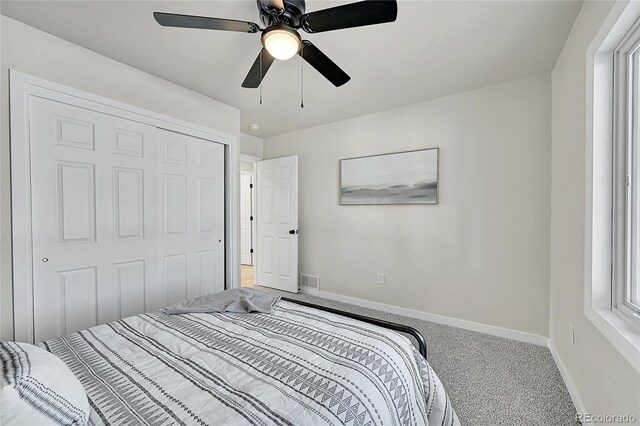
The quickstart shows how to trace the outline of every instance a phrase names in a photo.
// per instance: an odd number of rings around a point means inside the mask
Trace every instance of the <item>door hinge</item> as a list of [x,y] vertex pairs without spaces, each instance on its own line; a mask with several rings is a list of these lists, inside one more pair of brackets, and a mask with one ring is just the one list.
[[250,187],[251,188],[253,188],[253,184],[251,182]]
[[253,216],[250,216],[250,221],[253,221],[254,220]]
[[251,255],[254,251],[253,249],[250,249],[250,250]]
[[628,188],[630,186],[631,182],[631,180],[630,175],[626,175],[625,178],[625,184]]

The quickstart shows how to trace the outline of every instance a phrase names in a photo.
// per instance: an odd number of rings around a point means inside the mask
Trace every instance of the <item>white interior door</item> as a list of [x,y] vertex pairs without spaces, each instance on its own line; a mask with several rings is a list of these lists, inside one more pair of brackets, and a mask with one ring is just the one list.
[[159,129],[158,134],[160,172],[158,176],[162,236],[160,246],[162,265],[162,275],[167,297],[166,304],[172,304],[183,299],[224,290],[224,149],[222,145],[182,134]]
[[31,195],[32,213],[34,336],[36,342],[128,316],[156,309],[181,299],[224,289],[224,148],[219,144],[156,129],[152,126],[33,96],[30,104],[29,125],[31,148]]
[[257,210],[256,214],[257,224],[257,284],[296,293],[298,292],[298,156],[291,156],[257,162]]
[[240,180],[240,206],[241,242],[241,264],[246,265],[253,265],[252,228],[253,213],[252,206],[253,177],[252,174],[246,173],[241,173]]

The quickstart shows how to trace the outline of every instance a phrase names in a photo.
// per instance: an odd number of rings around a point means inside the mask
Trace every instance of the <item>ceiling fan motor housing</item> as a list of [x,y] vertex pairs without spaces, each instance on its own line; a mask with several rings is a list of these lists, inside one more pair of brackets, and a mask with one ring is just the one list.
[[258,7],[262,23],[267,27],[280,23],[297,28],[301,27],[301,19],[304,14],[306,9],[306,5],[304,0],[282,0],[284,7],[284,11],[273,10],[272,13],[264,7],[261,0],[257,0]]

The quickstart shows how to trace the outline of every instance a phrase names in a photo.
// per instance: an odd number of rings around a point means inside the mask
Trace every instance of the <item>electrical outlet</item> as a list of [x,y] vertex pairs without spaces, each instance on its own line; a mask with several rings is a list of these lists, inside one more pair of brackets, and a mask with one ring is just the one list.
[[383,273],[378,273],[377,276],[377,283],[383,285],[385,284],[385,274]]
[[575,334],[573,325],[570,322],[569,325],[570,341],[571,345],[574,345],[575,343]]

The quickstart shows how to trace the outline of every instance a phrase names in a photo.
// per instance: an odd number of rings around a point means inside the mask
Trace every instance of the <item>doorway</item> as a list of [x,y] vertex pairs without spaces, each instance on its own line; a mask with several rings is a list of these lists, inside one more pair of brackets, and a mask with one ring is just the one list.
[[241,287],[264,286],[294,293],[298,293],[298,156],[292,156],[263,160],[241,155],[240,168],[241,188],[240,192],[241,252]]
[[254,189],[255,181],[255,162],[243,159],[240,162],[240,206],[241,244],[241,287],[252,287],[256,284],[255,275],[255,266],[256,262],[255,243],[255,193]]

